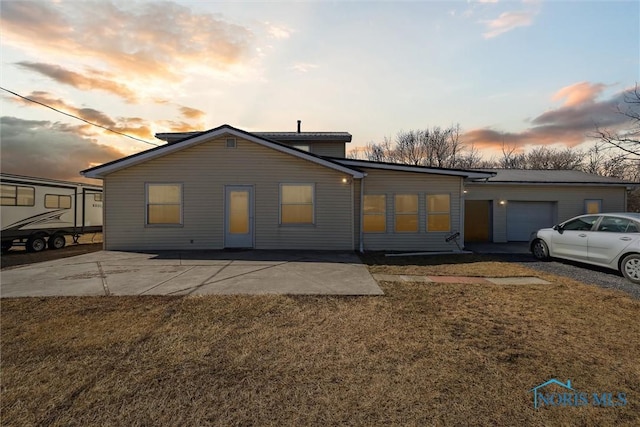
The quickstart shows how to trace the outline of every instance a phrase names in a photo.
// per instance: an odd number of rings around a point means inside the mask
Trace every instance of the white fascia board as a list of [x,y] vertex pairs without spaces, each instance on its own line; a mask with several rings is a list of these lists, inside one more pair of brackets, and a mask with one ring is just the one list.
[[484,179],[493,177],[496,173],[486,172],[479,172],[458,170],[460,171],[407,165],[361,162],[357,160],[348,160],[336,159],[336,161],[344,165],[357,167],[388,170],[420,173],[444,175],[458,176],[468,178],[473,178]]
[[522,182],[512,181],[514,182],[504,181],[495,182],[489,181],[486,182],[482,181],[467,181],[465,185],[470,186],[478,185],[476,186],[577,186],[610,187],[628,187],[636,184],[624,183],[589,182]]
[[244,139],[294,156],[350,175],[356,178],[361,178],[365,176],[363,173],[330,161],[325,160],[298,150],[292,149],[254,136],[249,133],[241,132],[234,128],[224,126],[212,132],[208,132],[183,141],[165,145],[137,154],[127,157],[115,162],[103,166],[99,166],[91,170],[81,172],[83,176],[91,178],[102,178],[110,173],[179,151],[225,134],[229,134],[238,138]]

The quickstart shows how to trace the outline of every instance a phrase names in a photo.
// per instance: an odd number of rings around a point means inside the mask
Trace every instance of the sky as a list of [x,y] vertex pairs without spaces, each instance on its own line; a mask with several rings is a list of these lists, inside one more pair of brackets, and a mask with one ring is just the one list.
[[227,124],[249,131],[296,131],[296,120],[302,120],[302,131],[348,131],[354,136],[347,149],[362,149],[367,143],[380,142],[402,131],[460,124],[464,144],[477,148],[486,158],[498,154],[503,144],[524,151],[539,146],[584,148],[594,140],[588,136],[597,126],[618,129],[628,124],[615,108],[623,105],[624,94],[640,82],[640,1],[267,1],[0,1],[0,86],[30,99],[140,140],[109,132],[0,90],[0,125],[1,171],[8,173],[72,180],[81,179],[78,171],[165,143],[153,137],[158,132],[204,130]]

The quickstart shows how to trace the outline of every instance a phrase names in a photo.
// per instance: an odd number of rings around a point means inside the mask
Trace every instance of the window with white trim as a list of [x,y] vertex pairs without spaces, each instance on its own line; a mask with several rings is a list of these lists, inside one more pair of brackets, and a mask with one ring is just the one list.
[[309,224],[314,224],[314,184],[280,184],[280,224],[292,224],[296,225]]
[[450,230],[450,194],[433,194],[431,195],[427,195],[426,199],[427,209],[427,232],[442,231],[446,232]]
[[395,195],[395,232],[418,232],[418,194],[402,194],[400,195]]
[[364,195],[363,208],[363,231],[369,233],[384,233],[386,230],[386,195]]
[[146,225],[182,225],[182,184],[174,183],[148,183],[146,186]]

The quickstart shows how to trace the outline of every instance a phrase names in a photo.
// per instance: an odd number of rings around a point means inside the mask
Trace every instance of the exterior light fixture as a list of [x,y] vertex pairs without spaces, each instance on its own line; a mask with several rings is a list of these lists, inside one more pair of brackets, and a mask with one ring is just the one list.
[[506,201],[504,200],[500,200],[499,203],[501,205],[505,205],[506,203]]

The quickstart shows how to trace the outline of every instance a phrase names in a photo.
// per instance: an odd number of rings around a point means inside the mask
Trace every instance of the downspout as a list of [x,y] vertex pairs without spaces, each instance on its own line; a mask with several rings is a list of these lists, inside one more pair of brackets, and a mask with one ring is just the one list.
[[351,246],[352,250],[355,250],[355,211],[354,202],[355,204],[354,196],[354,192],[355,178],[351,177],[350,190],[350,196],[351,204],[350,202],[351,218],[351,238],[352,242]]
[[464,228],[465,212],[465,208],[464,185],[464,178],[461,178],[460,183],[460,212],[459,217],[460,229],[459,227],[460,233],[460,237],[463,250],[464,248]]
[[361,183],[360,188],[360,213],[359,236],[359,249],[360,253],[364,253],[363,234],[363,228],[364,208],[363,204],[364,188],[364,175],[360,180]]

